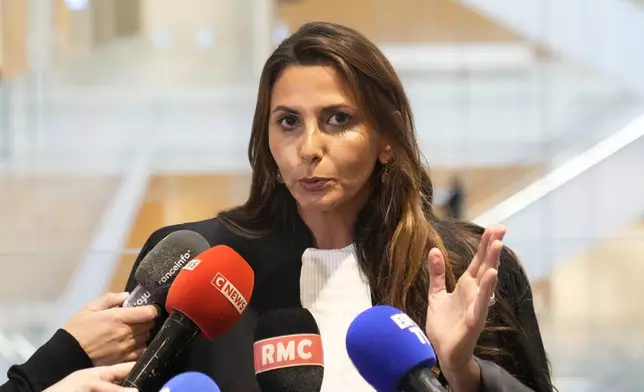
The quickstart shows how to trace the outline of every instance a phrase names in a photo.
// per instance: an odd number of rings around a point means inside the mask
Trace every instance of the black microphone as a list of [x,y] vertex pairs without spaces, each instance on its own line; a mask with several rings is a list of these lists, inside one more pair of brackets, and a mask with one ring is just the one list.
[[130,294],[123,304],[122,307],[134,307],[155,304],[164,307],[167,294],[170,287],[176,276],[185,265],[196,256],[210,248],[210,244],[198,233],[188,230],[182,230],[171,233],[164,238],[146,254],[135,272],[135,279],[139,284]]
[[318,326],[314,318],[308,310],[303,308],[290,308],[267,312],[259,319],[255,334],[253,349],[254,353],[254,365],[257,380],[263,392],[319,392],[322,386],[324,367],[322,343]]
[[205,251],[185,265],[174,281],[167,295],[166,309],[170,315],[122,384],[123,386],[136,388],[140,390],[149,390],[156,387],[171,364],[188,344],[200,333],[207,339],[213,339],[232,327],[240,318],[247,305],[253,290],[254,280],[253,270],[240,255],[227,246],[219,245]]
[[431,369],[426,367],[421,367],[412,369],[399,385],[400,391],[405,392],[448,392],[436,378]]

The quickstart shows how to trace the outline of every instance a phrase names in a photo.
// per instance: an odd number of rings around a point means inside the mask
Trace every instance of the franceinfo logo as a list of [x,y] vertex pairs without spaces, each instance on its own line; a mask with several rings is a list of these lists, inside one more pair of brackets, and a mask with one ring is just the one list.
[[180,256],[180,258],[174,264],[168,272],[159,280],[158,285],[162,285],[173,279],[176,275],[185,265],[192,257],[192,252],[193,251],[189,250]]

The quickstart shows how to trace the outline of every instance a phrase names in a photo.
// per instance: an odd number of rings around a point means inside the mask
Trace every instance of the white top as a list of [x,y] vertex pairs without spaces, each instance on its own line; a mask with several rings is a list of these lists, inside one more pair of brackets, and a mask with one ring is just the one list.
[[312,313],[319,327],[324,351],[324,374],[321,392],[335,392],[339,391],[366,392],[375,391],[358,373],[347,354],[345,342],[348,327],[356,316],[372,306],[371,291],[366,278],[359,269],[355,246],[352,244],[342,249],[334,250],[307,249],[302,256],[302,268],[300,280],[301,305]]

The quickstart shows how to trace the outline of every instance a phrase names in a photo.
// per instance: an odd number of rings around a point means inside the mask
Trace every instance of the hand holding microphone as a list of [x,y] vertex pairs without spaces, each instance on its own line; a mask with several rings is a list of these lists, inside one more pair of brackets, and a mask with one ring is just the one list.
[[124,386],[146,390],[158,380],[178,355],[199,333],[207,339],[213,339],[234,326],[245,309],[251,296],[254,283],[254,273],[252,269],[240,255],[227,246],[219,245],[207,250],[185,265],[174,281],[167,296],[166,306],[169,316],[143,355],[136,363],[133,369],[123,382]]
[[114,383],[123,379],[131,369],[134,363],[130,362],[106,367],[99,367],[77,371],[68,376],[56,384],[46,389],[44,392],[138,392],[137,389],[120,387]]
[[127,297],[127,293],[108,293],[89,303],[61,327],[75,338],[90,358],[95,366],[105,366],[135,360],[141,356],[149,336],[150,330],[154,324],[154,320],[159,314],[159,310],[153,306],[146,306],[128,309],[119,307]]
[[436,350],[442,373],[454,390],[475,391],[480,383],[480,370],[474,359],[474,349],[486,323],[489,307],[494,304],[494,291],[496,286],[502,241],[506,230],[502,227],[498,226],[486,229],[483,235],[476,254],[465,273],[460,277],[452,293],[447,292],[445,280],[445,258],[436,247],[429,252],[429,286],[427,320],[425,328],[427,336]]
[[137,360],[142,354],[150,337],[151,330],[154,326],[154,321],[161,311],[152,304],[164,305],[169,288],[181,269],[198,254],[210,248],[208,243],[200,234],[186,230],[181,230],[170,234],[163,239],[144,257],[136,271],[136,279],[140,283],[130,294],[124,293],[119,294],[109,293],[90,303],[68,321],[62,328],[74,337],[93,362],[94,366],[102,366]]

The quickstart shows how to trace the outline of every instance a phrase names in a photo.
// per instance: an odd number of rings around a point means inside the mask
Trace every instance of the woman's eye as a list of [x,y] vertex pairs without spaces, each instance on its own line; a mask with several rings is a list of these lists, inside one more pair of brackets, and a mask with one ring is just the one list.
[[343,113],[339,112],[341,113],[336,113],[331,116],[328,121],[330,125],[337,126],[342,126],[347,124],[351,119],[350,115]]
[[290,129],[294,128],[297,124],[297,119],[296,117],[291,115],[287,115],[282,117],[278,119],[278,124],[284,129]]

